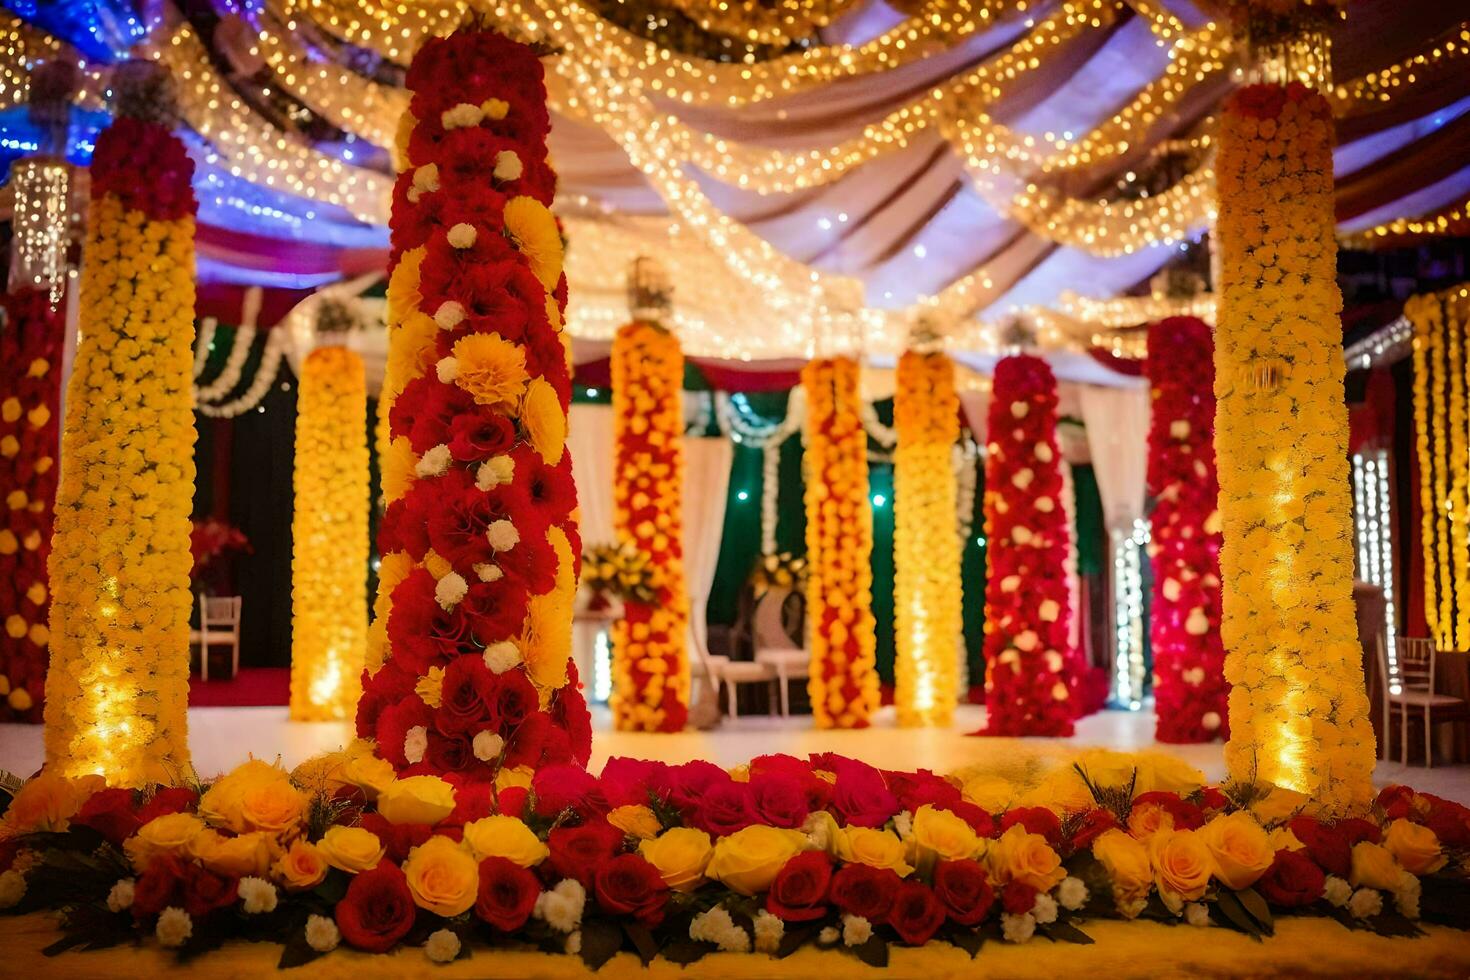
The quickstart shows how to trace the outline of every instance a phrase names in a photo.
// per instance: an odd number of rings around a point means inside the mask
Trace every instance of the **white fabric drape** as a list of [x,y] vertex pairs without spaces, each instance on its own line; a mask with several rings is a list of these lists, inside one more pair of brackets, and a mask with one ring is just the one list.
[[734,444],[728,439],[685,436],[684,441],[685,465],[685,483],[683,495],[683,542],[684,566],[690,613],[690,658],[701,657],[708,653],[706,611],[720,550]]
[[1143,516],[1146,487],[1147,457],[1147,438],[1150,415],[1149,393],[1146,386],[1124,388],[1087,385],[1079,388],[1081,411],[1106,523],[1109,528],[1131,532],[1134,521]]
[[614,460],[613,413],[611,406],[595,404],[572,404],[569,416],[568,446],[571,452],[581,518],[580,530],[584,551],[596,546],[615,543],[612,493]]

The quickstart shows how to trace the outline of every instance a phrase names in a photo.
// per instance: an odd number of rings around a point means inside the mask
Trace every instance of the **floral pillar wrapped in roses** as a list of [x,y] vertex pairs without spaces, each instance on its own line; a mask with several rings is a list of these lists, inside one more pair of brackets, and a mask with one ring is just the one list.
[[171,134],[172,101],[167,78],[150,65],[131,62],[116,71],[117,119],[98,139],[91,168],[91,195],[81,289],[81,338],[69,384],[53,543],[48,568],[53,587],[50,667],[45,708],[47,767],[62,775],[100,773],[119,787],[173,781],[190,771],[186,731],[190,606],[190,519],[194,477],[192,397],[195,199],[190,185],[194,167],[181,141]]
[[1155,500],[1149,550],[1154,569],[1150,620],[1157,712],[1157,739],[1169,743],[1206,742],[1229,734],[1225,722],[1229,687],[1224,678],[1224,648],[1220,634],[1220,570],[1221,524],[1217,508],[1218,484],[1214,447],[1213,343],[1210,326],[1198,318],[1173,317],[1154,324],[1149,328],[1147,371],[1152,390],[1152,414],[1149,438],[1148,487]]
[[389,450],[384,466],[387,507],[380,535],[380,606],[387,623],[370,658],[356,727],[400,773],[441,775],[461,783],[506,783],[541,765],[586,762],[591,747],[588,715],[570,660],[572,606],[580,544],[572,515],[576,500],[565,436],[570,389],[561,234],[549,210],[555,184],[544,147],[549,124],[541,65],[529,48],[488,31],[466,28],[424,44],[409,70],[410,110],[401,127],[392,222],[394,268],[390,277]]
[[982,734],[1009,736],[1071,736],[1080,677],[1069,640],[1070,601],[1065,563],[1070,533],[1061,499],[1062,485],[1056,429],[1057,390],[1054,376],[1045,361],[1027,354],[1003,358],[995,368],[989,416],[984,509],[986,533],[989,541],[985,639],[987,722]]

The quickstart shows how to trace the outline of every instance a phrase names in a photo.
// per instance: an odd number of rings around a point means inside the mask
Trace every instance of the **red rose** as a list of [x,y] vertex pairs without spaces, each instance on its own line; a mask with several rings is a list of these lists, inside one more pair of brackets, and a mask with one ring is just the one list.
[[475,911],[480,918],[501,932],[512,933],[526,924],[541,892],[540,883],[534,873],[503,857],[488,857],[480,863],[480,882]]
[[1073,831],[1070,844],[1074,851],[1089,847],[1094,840],[1104,832],[1118,826],[1116,818],[1111,811],[1100,808],[1094,808],[1085,813]]
[[750,802],[762,823],[784,829],[796,829],[801,827],[811,810],[809,798],[799,778],[781,773],[752,774],[749,784]]
[[1324,870],[1340,877],[1348,877],[1351,867],[1351,844],[1345,835],[1335,827],[1330,827],[1311,817],[1299,816],[1290,821],[1288,826],[1294,836],[1305,845],[1312,859]]
[[515,442],[515,426],[507,417],[489,413],[466,413],[455,416],[450,422],[448,446],[453,457],[461,462],[477,462],[507,451]]
[[[512,729],[524,722],[529,716],[536,712],[539,699],[536,690],[524,671],[512,670],[500,675],[496,693],[496,701],[494,712],[504,729]],[[503,581],[495,584],[504,585]]]
[[[566,734],[570,756],[569,761],[579,767],[585,768],[590,757],[591,743],[591,722],[586,700],[580,689],[580,681],[575,663],[568,657],[568,683],[555,693],[551,713],[551,719],[555,726]],[[572,540],[573,554],[579,554],[580,543]]]
[[485,664],[482,657],[462,656],[454,658],[445,669],[441,693],[440,705],[435,714],[434,723],[438,730],[447,734],[470,734],[498,727],[499,718],[497,714],[499,679]]
[[[659,773],[661,783],[666,778],[668,785],[667,796],[679,810],[687,816],[699,808],[702,804],[706,793],[712,788],[730,782],[731,778],[727,772],[714,764],[701,760],[693,761],[669,768]],[[658,793],[664,795],[661,786]]]
[[1377,803],[1389,820],[1410,817],[1414,796],[1414,791],[1408,787],[1400,785],[1390,785],[1381,790],[1377,798]]
[[981,837],[986,838],[996,836],[996,824],[993,816],[977,805],[962,800],[948,804],[945,809],[964,820]]
[[911,945],[921,945],[928,941],[945,921],[946,910],[929,886],[918,880],[911,879],[901,883],[888,915],[888,922],[905,942]]
[[1309,905],[1322,897],[1325,883],[1325,875],[1321,868],[1309,857],[1307,852],[1283,849],[1277,851],[1273,864],[1254,886],[1269,903],[1285,908],[1293,908]]
[[1444,845],[1455,848],[1470,848],[1470,809],[1461,804],[1428,794],[1420,794],[1430,801],[1430,811],[1422,822],[1424,826],[1432,830]]
[[939,809],[948,809],[951,804],[961,800],[960,790],[948,781],[928,770],[919,770],[914,772],[887,771],[883,773],[889,789],[896,795],[903,809],[914,811],[927,804]]
[[634,854],[623,854],[611,858],[598,865],[593,876],[595,896],[603,911],[613,915],[631,915],[647,926],[656,926],[662,919],[669,889],[657,869],[641,856]]
[[880,772],[874,767],[851,760],[843,760],[835,770],[837,778],[833,786],[832,805],[846,825],[873,828],[881,827],[899,811],[899,802],[886,785]]
[[994,901],[995,895],[984,866],[975,860],[952,860],[939,862],[934,866],[933,879],[934,894],[947,911],[950,919],[959,925],[972,926],[982,921],[988,913]]
[[409,763],[403,751],[407,734],[411,729],[421,726],[426,728],[432,724],[434,719],[433,712],[417,694],[412,694],[393,704],[386,706],[379,714],[374,732],[379,752],[384,759],[400,769]]
[[429,839],[434,829],[428,824],[393,824],[377,813],[367,813],[362,816],[359,826],[376,834],[384,846],[387,858],[396,863],[401,863],[406,860],[409,852]]
[[232,905],[238,897],[238,879],[217,875],[197,864],[186,865],[184,880],[184,909],[191,917],[198,919],[217,909]]
[[528,790],[524,787],[509,787],[498,791],[496,796],[497,806],[496,812],[504,815],[519,816],[524,815],[529,795]]
[[136,810],[132,789],[108,788],[94,793],[84,804],[70,822],[75,825],[90,827],[112,843],[119,846],[142,826]]
[[343,938],[351,945],[366,952],[380,953],[388,951],[412,928],[416,915],[413,898],[402,870],[392,862],[385,860],[372,869],[358,874],[352,879],[342,900],[336,906],[335,917]]
[[891,869],[881,869],[859,864],[850,864],[844,866],[832,876],[829,896],[832,903],[845,912],[865,918],[875,923],[883,921],[891,907],[902,879]]
[[662,762],[632,759],[625,757],[613,757],[606,762],[598,779],[607,803],[611,808],[627,805],[648,805],[651,794],[667,800],[670,784],[670,767]]
[[1381,829],[1375,822],[1362,818],[1348,818],[1337,821],[1334,825],[1334,829],[1345,837],[1350,846],[1365,841],[1373,843],[1380,843],[1382,834]]
[[1022,807],[1009,810],[1002,815],[999,830],[1002,834],[1012,826],[1021,825],[1029,833],[1041,835],[1052,845],[1059,844],[1061,836],[1061,828],[1059,819],[1053,811],[1044,807]]
[[1220,811],[1226,809],[1229,805],[1229,798],[1217,787],[1207,786],[1201,789],[1201,804],[1206,811]]
[[135,917],[142,918],[159,913],[166,907],[180,905],[185,869],[179,859],[171,854],[155,858],[138,878],[135,884],[134,899],[131,909]]
[[1153,791],[1140,794],[1133,801],[1133,807],[1152,805],[1160,807],[1171,815],[1175,830],[1194,830],[1204,825],[1204,814],[1201,808],[1181,798],[1176,793],[1164,791]]
[[[570,465],[570,455],[564,452],[562,460],[555,466],[548,465],[540,459],[540,455],[532,452],[527,454],[529,464],[524,486],[529,503],[541,522],[547,525],[562,523],[577,505],[576,489]],[[518,462],[517,473],[522,472]]]
[[[429,730],[428,735],[428,744],[425,758],[435,774],[462,773],[477,767],[488,774],[488,769],[474,757],[472,743],[469,737],[462,733],[444,734],[437,730]],[[476,659],[469,657],[463,657],[459,660]]]
[[1003,907],[1006,913],[1013,915],[1023,915],[1032,912],[1038,891],[1030,885],[1017,881],[1012,881],[1003,888],[1001,898]]
[[809,921],[821,918],[828,912],[825,902],[833,874],[830,861],[823,851],[809,851],[790,858],[773,880],[767,895],[766,906],[768,911],[787,922]]
[[690,820],[692,825],[717,837],[727,836],[756,823],[758,819],[753,807],[752,795],[749,784],[730,780],[724,783],[711,786],[704,796],[701,804],[695,811]]
[[549,865],[561,878],[574,878],[586,886],[591,884],[593,869],[615,855],[623,844],[624,834],[604,820],[600,819],[574,827],[561,826],[551,830],[548,836]]
[[571,811],[584,820],[606,813],[608,809],[597,780],[580,766],[568,765],[555,765],[538,770],[531,781],[536,797],[536,813],[553,818],[565,811]]

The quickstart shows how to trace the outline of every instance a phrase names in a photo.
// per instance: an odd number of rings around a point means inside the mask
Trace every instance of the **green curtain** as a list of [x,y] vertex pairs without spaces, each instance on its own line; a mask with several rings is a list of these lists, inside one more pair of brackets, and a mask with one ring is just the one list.
[[985,671],[983,653],[985,610],[985,591],[987,579],[987,540],[984,524],[984,460],[977,457],[971,533],[963,544],[961,556],[962,610],[963,632],[967,655],[969,682],[973,688],[983,685]]

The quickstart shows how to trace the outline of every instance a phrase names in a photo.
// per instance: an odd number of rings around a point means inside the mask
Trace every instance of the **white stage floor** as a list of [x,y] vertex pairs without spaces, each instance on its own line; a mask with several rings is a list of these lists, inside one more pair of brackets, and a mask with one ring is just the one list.
[[[962,705],[951,729],[901,729],[894,727],[892,708],[882,710],[874,727],[858,731],[818,732],[809,727],[809,718],[743,717],[712,732],[688,732],[675,735],[615,733],[605,708],[594,708],[593,772],[611,755],[679,762],[702,758],[729,767],[761,754],[779,752],[801,755],[815,751],[835,751],[890,769],[926,768],[943,773],[978,764],[1001,771],[1030,768],[1050,757],[1062,758],[1083,747],[1102,746],[1123,750],[1149,749],[1166,752],[1194,764],[1214,780],[1224,776],[1221,745],[1164,746],[1153,742],[1154,717],[1151,712],[1105,711],[1079,722],[1074,739],[997,739],[964,737],[984,720],[984,708]],[[290,767],[317,753],[335,749],[352,737],[347,723],[292,723],[284,707],[206,707],[190,709],[190,743],[196,769],[203,775],[225,771],[249,755],[269,759],[278,756]],[[1443,766],[1432,769],[1381,762],[1374,777],[1379,784],[1400,782],[1470,805],[1470,765]],[[0,724],[0,768],[22,775],[34,773],[44,759],[41,726]]]

